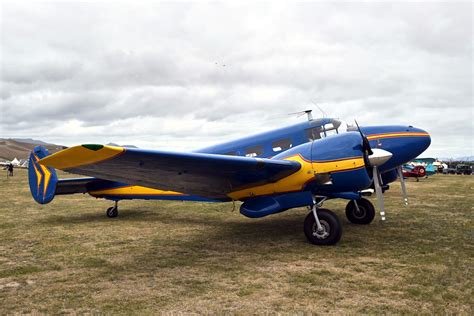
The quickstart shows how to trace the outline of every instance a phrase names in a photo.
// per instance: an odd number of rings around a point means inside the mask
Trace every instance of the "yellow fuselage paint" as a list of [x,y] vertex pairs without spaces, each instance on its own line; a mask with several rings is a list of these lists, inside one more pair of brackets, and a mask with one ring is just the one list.
[[315,175],[316,174],[324,173],[337,172],[354,169],[360,168],[365,166],[363,157],[354,157],[350,158],[347,158],[339,160],[320,162],[313,162],[313,167]]
[[301,168],[297,172],[275,182],[249,188],[229,193],[228,196],[234,200],[239,200],[250,197],[297,191],[302,190],[306,183],[312,179],[318,173],[328,173],[359,168],[364,166],[364,161],[362,157],[349,158],[336,161],[318,162],[314,162],[312,163],[306,160],[299,155],[296,155],[283,159],[286,160],[296,161],[301,164]]

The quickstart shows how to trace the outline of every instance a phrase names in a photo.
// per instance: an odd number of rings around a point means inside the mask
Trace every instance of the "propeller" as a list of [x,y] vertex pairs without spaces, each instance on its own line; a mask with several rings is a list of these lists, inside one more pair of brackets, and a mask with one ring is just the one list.
[[362,132],[359,126],[357,121],[355,119],[355,123],[360,134],[362,138],[362,145],[364,150],[367,154],[368,155],[372,155],[373,153],[372,149],[371,148],[370,144],[367,138]]
[[356,120],[355,119],[355,123],[360,134],[362,138],[362,145],[363,149],[368,161],[369,167],[372,167],[373,175],[374,186],[377,198],[381,219],[383,222],[385,219],[384,200],[383,196],[382,185],[382,179],[378,167],[382,165],[390,159],[393,155],[389,152],[385,150],[378,148],[372,149],[368,140],[361,130]]

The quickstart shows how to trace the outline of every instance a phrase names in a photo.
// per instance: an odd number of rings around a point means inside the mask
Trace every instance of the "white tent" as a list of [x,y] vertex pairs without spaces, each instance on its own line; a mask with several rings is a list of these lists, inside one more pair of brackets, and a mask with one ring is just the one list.
[[23,160],[23,158],[20,162],[20,166],[18,167],[24,168],[28,168],[29,162],[28,158],[27,160]]
[[20,161],[16,158],[14,158],[11,162],[12,165],[15,166],[19,166],[20,165]]

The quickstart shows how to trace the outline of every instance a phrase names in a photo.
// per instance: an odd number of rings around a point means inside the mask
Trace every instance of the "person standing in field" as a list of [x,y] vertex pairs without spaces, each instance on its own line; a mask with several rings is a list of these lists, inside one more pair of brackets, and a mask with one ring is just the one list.
[[9,176],[13,177],[13,165],[11,162],[7,167],[7,177]]

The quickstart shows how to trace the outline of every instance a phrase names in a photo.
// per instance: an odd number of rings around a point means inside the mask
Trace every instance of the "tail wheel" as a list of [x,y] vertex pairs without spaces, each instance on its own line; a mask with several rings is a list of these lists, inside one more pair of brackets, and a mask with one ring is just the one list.
[[326,209],[318,209],[317,212],[318,218],[323,229],[318,230],[314,215],[311,211],[306,217],[304,223],[304,232],[309,242],[310,242],[316,245],[333,245],[337,243],[341,238],[342,234],[342,226],[339,219],[337,215],[331,211]]
[[118,216],[118,208],[116,207],[109,207],[106,212],[107,217],[112,218],[114,218]]
[[375,209],[372,203],[368,200],[363,198],[356,200],[357,204],[352,200],[347,204],[346,209],[346,216],[351,223],[358,224],[370,224],[375,217]]

